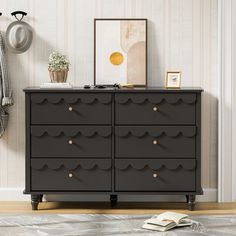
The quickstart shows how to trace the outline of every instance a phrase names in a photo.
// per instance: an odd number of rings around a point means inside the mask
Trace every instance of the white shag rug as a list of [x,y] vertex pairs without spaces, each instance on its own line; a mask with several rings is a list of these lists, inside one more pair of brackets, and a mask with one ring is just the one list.
[[221,215],[199,216],[193,216],[190,218],[200,223],[191,227],[180,228],[161,233],[159,232],[146,230],[141,228],[144,221],[152,216],[150,215],[114,215],[106,214],[108,215],[98,214],[28,214],[22,215],[18,215],[0,215],[0,236],[78,236],[82,235],[97,236],[107,235],[118,236],[133,235],[148,236],[153,236],[157,235],[166,236],[196,236],[201,235],[231,236],[236,235],[236,215]]

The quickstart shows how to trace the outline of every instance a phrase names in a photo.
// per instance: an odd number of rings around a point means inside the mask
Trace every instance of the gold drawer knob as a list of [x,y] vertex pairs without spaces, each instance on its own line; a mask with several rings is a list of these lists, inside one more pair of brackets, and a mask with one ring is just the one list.
[[159,144],[159,141],[157,140],[153,140],[153,145],[155,145]]
[[73,107],[69,107],[68,109],[70,112],[73,111]]
[[72,145],[74,143],[72,142],[74,141],[70,140],[69,139],[68,144]]
[[159,111],[159,107],[158,106],[154,106],[153,109],[154,112]]
[[158,176],[158,174],[154,173],[153,176],[153,178],[157,178]]
[[70,177],[68,178],[70,178],[74,177],[73,176],[72,172],[71,174],[70,172],[68,176]]

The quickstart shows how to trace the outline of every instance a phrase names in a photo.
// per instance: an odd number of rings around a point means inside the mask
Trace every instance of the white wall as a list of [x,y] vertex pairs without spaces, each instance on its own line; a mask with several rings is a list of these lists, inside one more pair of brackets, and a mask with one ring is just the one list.
[[0,142],[0,191],[5,192],[10,188],[24,188],[24,95],[22,91],[24,87],[36,85],[49,80],[47,68],[47,61],[49,53],[55,48],[68,55],[71,62],[69,81],[76,86],[93,83],[93,18],[108,17],[114,18],[123,17],[139,17],[148,18],[148,85],[153,86],[163,86],[166,70],[181,70],[183,74],[182,86],[200,86],[204,88],[203,103],[203,123],[202,160],[203,177],[202,181],[204,188],[216,188],[217,184],[217,95],[218,91],[217,70],[217,0],[95,0],[6,0],[1,0],[1,10],[3,15],[0,19],[0,31],[5,31],[8,24],[15,19],[9,15],[13,10],[25,10],[29,15],[24,19],[33,26],[35,31],[33,44],[29,51],[21,55],[9,54],[8,56],[10,75],[13,83],[15,104],[10,111],[10,120],[7,132]]
[[236,123],[235,125],[236,117],[236,85],[235,81],[236,73],[236,17],[234,13],[236,10],[236,1],[232,0],[220,0],[219,17],[219,29],[221,37],[219,41],[220,56],[219,77],[219,115],[219,201],[236,201],[236,130]]

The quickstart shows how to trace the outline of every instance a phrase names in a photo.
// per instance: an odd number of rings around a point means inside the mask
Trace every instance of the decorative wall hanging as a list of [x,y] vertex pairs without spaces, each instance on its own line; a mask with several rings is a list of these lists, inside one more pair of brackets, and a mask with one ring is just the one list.
[[181,82],[181,72],[177,71],[175,72],[170,71],[166,73],[166,88],[180,88]]
[[147,19],[95,19],[94,25],[95,29],[95,46],[94,57],[95,63],[94,84],[112,85],[113,84],[131,84],[137,86],[146,86],[147,76]]
[[0,30],[0,92],[0,138],[2,137],[7,127],[8,120],[9,116],[9,106],[13,105],[12,90],[11,81],[10,83],[10,78],[8,75],[8,70],[7,59],[5,43],[4,38]]
[[[11,13],[11,15],[15,17],[17,21],[12,22],[8,27],[6,33],[6,43],[7,47],[11,52],[19,54],[24,52],[28,50],[31,45],[33,36],[33,31],[31,26],[27,23],[23,21],[22,21],[25,15],[26,17],[27,13],[22,11],[16,11]],[[17,15],[22,15],[19,19]]]

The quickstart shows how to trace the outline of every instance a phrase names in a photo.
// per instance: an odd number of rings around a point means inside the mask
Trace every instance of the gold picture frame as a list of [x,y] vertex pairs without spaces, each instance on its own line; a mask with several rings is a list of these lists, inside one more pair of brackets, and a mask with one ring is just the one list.
[[166,72],[166,76],[165,87],[168,88],[180,88],[181,86],[181,72],[179,71],[168,71]]

